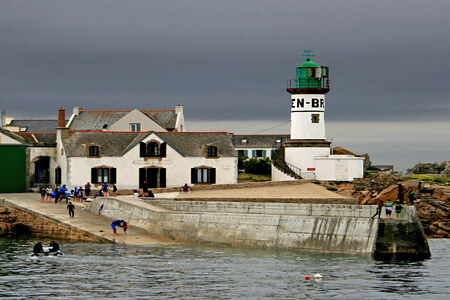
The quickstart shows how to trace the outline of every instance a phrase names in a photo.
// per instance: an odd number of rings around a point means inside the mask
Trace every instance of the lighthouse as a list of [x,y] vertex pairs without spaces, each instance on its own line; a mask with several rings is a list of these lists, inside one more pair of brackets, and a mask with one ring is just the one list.
[[[329,67],[321,66],[311,60],[314,56],[311,50],[306,50],[304,55],[307,59],[296,68],[296,79],[290,81],[287,91],[291,97],[290,102],[291,118],[290,139],[284,143],[284,164],[301,178],[308,179],[351,181],[355,178],[362,178],[364,173],[363,166],[364,159],[353,155],[331,155],[331,142],[326,138],[325,111],[326,106],[325,95],[330,91],[329,82]],[[286,180],[286,175],[272,168],[272,180]]]

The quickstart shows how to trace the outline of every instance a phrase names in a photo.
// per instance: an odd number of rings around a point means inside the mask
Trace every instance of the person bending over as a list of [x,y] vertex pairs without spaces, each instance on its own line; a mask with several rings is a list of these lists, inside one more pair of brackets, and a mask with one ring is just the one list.
[[127,235],[127,233],[126,233],[128,225],[127,224],[124,220],[116,220],[111,223],[111,226],[113,230],[113,235],[118,235],[117,232],[116,226],[121,227],[122,227],[124,231],[124,235]]
[[59,244],[53,241],[51,241],[49,245],[49,252],[55,252],[59,251]]

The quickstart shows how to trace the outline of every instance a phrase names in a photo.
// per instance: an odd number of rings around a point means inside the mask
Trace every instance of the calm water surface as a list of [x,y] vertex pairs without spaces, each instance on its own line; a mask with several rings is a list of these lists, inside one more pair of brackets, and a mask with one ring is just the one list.
[[[294,251],[183,246],[169,247],[133,247],[121,245],[73,243],[60,241],[61,249],[65,255],[60,257],[43,257],[36,259],[30,257],[30,252],[37,239],[0,239],[0,298],[23,299],[109,299],[113,298],[128,299],[318,299],[343,299],[450,299],[450,239],[429,240],[433,258],[419,262],[379,262],[366,257],[330,254],[314,254]],[[306,274],[312,277],[316,272],[323,275],[322,281],[305,281]]]

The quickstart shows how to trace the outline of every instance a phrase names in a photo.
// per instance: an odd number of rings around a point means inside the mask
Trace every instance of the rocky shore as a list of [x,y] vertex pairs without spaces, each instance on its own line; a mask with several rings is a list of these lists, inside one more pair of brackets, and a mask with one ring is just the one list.
[[388,200],[395,201],[397,196],[397,185],[401,184],[406,188],[412,187],[415,192],[416,196],[415,206],[417,210],[425,232],[428,238],[450,238],[450,187],[447,182],[438,183],[422,181],[398,174],[388,175],[381,173],[360,179],[356,179],[353,183],[325,182],[316,182],[339,194],[344,196],[357,198],[359,203],[369,205],[377,204],[379,199],[385,202]]

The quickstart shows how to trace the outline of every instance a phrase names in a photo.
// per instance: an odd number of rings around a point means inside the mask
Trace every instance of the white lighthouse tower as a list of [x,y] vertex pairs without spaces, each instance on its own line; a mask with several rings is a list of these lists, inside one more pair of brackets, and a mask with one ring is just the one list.
[[[338,180],[351,181],[355,178],[359,178],[363,177],[363,158],[352,155],[331,155],[330,141],[327,140],[325,128],[325,94],[329,92],[329,72],[328,67],[320,66],[311,60],[312,55],[311,50],[307,50],[303,56],[306,56],[306,61],[301,64],[297,67],[296,78],[294,81],[294,86],[286,89],[291,95],[291,122],[290,139],[284,143],[284,164],[300,177],[306,179],[333,180]],[[282,176],[278,176],[273,172],[273,180],[286,180]]]

